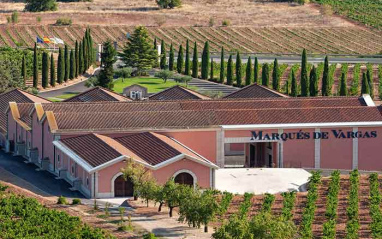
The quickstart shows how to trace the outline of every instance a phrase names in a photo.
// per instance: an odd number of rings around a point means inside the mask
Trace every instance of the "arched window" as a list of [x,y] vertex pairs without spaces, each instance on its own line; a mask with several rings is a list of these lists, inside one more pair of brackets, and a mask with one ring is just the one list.
[[185,185],[194,186],[194,179],[193,175],[189,174],[191,173],[186,172],[182,172],[178,174],[177,174],[174,179],[175,183],[183,184]]

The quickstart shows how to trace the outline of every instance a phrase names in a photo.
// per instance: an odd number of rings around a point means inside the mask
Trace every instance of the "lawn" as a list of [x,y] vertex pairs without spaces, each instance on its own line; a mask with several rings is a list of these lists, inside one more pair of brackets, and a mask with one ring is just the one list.
[[54,97],[49,97],[48,100],[50,100],[54,102],[58,102],[62,101],[66,99],[68,99],[79,94],[79,92],[70,92],[72,93],[68,93]]
[[[179,84],[174,81],[168,80],[166,83],[161,79],[153,77],[143,77],[139,78],[130,78],[124,79],[122,82],[122,79],[119,79],[114,82],[114,86],[113,90],[118,93],[122,93],[124,88],[126,87],[134,84],[138,84],[142,86],[147,87],[149,93],[155,93],[171,87],[176,85],[180,85],[185,86],[184,84]],[[189,87],[190,89],[194,89],[194,86],[193,88]]]

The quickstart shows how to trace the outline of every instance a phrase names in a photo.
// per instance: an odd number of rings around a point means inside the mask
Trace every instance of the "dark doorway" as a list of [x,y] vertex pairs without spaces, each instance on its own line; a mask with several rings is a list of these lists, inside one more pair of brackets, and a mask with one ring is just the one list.
[[126,180],[124,179],[122,175],[121,175],[115,179],[114,183],[114,187],[115,197],[129,197],[133,196],[134,190],[133,184],[129,178]]
[[176,183],[192,186],[194,185],[194,181],[192,175],[188,173],[184,173],[186,172],[182,173],[181,173],[176,176],[174,180],[175,182]]
[[14,152],[15,148],[15,144],[13,140],[10,140],[9,143],[9,150],[10,152]]
[[255,153],[256,147],[254,145],[250,144],[250,163],[249,167],[252,168],[256,167],[255,166]]

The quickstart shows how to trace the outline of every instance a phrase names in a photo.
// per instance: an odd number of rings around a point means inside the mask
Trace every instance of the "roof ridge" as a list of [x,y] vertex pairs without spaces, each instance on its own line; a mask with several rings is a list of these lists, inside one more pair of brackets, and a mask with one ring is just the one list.
[[[115,97],[121,97],[129,101],[131,100],[126,97],[117,93],[107,89],[100,86],[96,86],[94,87],[89,89],[85,91],[80,93],[80,94],[75,95],[61,102],[62,103],[75,103],[69,101],[76,98],[93,91],[100,90],[117,100],[119,100]],[[75,102],[76,103],[89,103],[87,102]],[[98,102],[94,102],[92,103],[96,103]]]

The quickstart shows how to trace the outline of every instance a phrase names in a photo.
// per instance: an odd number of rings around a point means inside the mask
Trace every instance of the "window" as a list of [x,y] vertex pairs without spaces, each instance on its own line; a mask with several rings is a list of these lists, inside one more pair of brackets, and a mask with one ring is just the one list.
[[89,183],[89,179],[90,178],[86,177],[86,184],[88,187]]
[[132,99],[136,99],[136,92],[135,91],[131,91],[130,94],[130,98]]
[[72,174],[74,174],[74,164],[72,164],[71,169]]
[[60,163],[60,155],[57,155],[57,162]]

